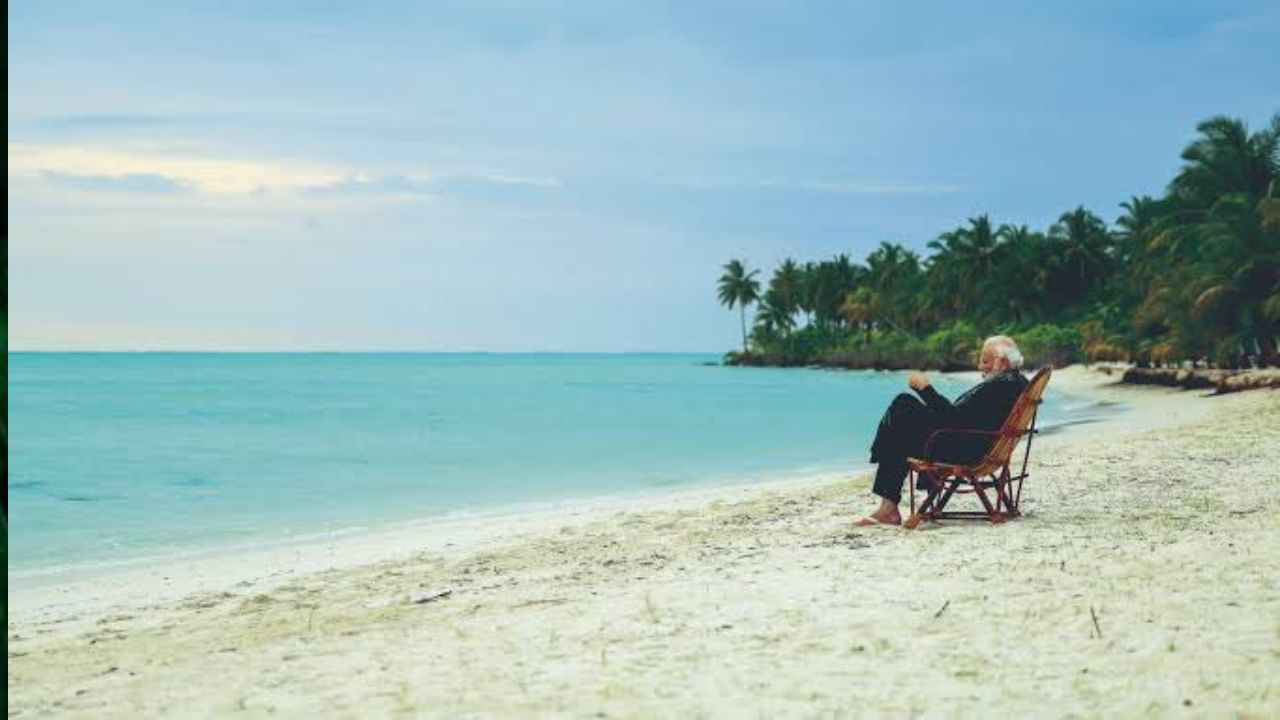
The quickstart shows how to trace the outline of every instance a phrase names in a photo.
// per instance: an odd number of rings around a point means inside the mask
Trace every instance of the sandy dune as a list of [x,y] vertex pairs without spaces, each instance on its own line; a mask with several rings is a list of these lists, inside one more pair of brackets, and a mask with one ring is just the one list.
[[117,591],[77,602],[66,587],[10,595],[8,716],[202,716],[213,715],[693,717],[1016,716],[1280,716],[1280,393],[1266,390],[1214,398],[1173,390],[1096,387],[1103,377],[1072,369],[1054,382],[1135,407],[1118,420],[1049,434],[1037,442],[1024,519],[998,526],[970,523],[935,524],[919,531],[851,529],[851,520],[871,507],[867,477],[770,488],[704,491],[620,512],[615,508],[539,524],[492,528],[464,543],[401,542],[402,556],[283,575],[216,575],[179,593],[103,577],[92,582]]

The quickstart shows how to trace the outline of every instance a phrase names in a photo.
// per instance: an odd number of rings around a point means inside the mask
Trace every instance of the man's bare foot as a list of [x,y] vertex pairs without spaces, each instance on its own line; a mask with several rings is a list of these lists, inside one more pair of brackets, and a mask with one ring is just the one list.
[[878,526],[884,525],[893,526],[900,526],[902,523],[902,519],[896,503],[882,498],[880,505],[873,513],[855,522],[855,526],[861,527]]
[[897,512],[883,514],[878,511],[855,522],[855,526],[862,527],[878,526],[882,525],[893,526],[900,526],[902,523],[901,515]]

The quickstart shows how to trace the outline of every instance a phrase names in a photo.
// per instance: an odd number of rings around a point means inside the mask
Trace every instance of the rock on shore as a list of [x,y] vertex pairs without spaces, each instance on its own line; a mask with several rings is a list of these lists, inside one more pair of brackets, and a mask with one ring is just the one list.
[[1242,370],[1169,368],[1143,368],[1134,367],[1126,369],[1121,381],[1126,384],[1170,386],[1186,389],[1215,389],[1218,394],[1265,388],[1280,388],[1280,369],[1273,368]]

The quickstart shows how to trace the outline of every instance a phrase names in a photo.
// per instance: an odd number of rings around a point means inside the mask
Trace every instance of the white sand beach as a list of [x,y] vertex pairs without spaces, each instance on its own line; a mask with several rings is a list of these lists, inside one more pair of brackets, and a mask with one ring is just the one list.
[[930,524],[919,530],[853,529],[852,521],[873,507],[867,475],[748,487],[707,488],[521,515],[428,523],[301,546],[218,555],[33,584],[9,591],[8,702],[9,717],[269,716],[906,717],[1280,717],[1280,392],[1262,390],[1217,397],[1194,391],[1117,387],[1104,374],[1070,367],[1054,375],[1055,386],[1126,404],[1113,419],[1047,433],[1036,441],[1021,519],[1001,525],[957,522]]

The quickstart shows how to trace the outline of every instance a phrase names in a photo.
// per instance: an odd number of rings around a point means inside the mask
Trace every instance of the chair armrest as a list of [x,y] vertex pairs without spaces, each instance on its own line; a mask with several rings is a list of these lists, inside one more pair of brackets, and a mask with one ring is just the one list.
[[1017,436],[1040,434],[1041,430],[1032,428],[1016,431],[994,430],[995,431],[972,429],[950,428],[934,430],[927,439],[923,450],[924,460],[932,460],[929,450],[935,438],[944,434],[961,434],[994,436],[1008,435]]
[[939,429],[932,432],[927,439],[924,446],[923,453],[925,460],[932,460],[930,449],[936,438],[941,435],[950,434],[973,435],[998,436],[1003,432],[999,430],[991,431],[985,430],[952,428],[954,429]]

